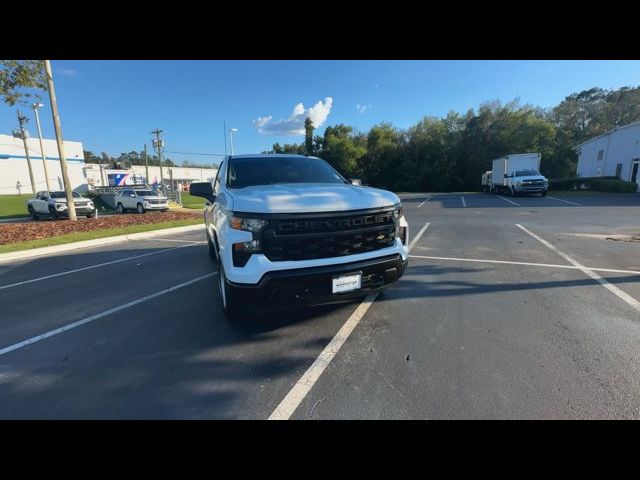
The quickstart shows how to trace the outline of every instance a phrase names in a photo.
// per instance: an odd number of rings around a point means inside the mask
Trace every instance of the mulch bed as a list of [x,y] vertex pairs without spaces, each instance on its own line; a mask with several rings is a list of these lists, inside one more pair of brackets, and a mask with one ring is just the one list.
[[53,237],[78,232],[84,232],[102,229],[117,228],[133,225],[150,224],[172,221],[199,218],[203,217],[201,212],[170,212],[149,212],[145,214],[127,214],[104,216],[91,219],[79,218],[77,222],[66,220],[53,221],[46,219],[25,223],[16,223],[0,224],[0,245]]

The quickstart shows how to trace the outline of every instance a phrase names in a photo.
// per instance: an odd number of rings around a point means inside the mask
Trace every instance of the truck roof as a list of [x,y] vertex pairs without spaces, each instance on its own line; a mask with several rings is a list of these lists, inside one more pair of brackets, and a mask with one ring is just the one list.
[[275,157],[290,158],[298,158],[302,159],[309,158],[317,158],[319,157],[296,154],[265,153],[266,154],[251,154],[233,155],[229,155],[228,159],[252,158],[271,158]]

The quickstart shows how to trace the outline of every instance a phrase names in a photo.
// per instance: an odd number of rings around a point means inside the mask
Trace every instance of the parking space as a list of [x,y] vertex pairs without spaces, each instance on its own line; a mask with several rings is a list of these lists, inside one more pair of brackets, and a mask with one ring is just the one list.
[[[640,196],[567,197],[574,205],[552,198],[516,198],[464,193],[411,195],[402,199],[413,238],[417,235],[406,276],[363,308],[359,302],[302,310],[264,311],[251,321],[234,326],[225,319],[220,307],[215,267],[209,259],[202,231],[136,241],[47,257],[0,264],[0,418],[268,418],[292,391],[297,392],[290,418],[640,418],[640,309],[632,304],[640,299],[640,243],[622,239],[640,231]],[[299,381],[315,368],[312,381],[298,391]]]

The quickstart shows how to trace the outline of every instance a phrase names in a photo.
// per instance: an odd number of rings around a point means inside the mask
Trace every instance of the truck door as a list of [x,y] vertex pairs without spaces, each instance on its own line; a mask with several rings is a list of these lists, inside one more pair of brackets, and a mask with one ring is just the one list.
[[36,200],[32,202],[34,209],[37,213],[49,213],[48,208],[49,192],[39,192],[36,196]]

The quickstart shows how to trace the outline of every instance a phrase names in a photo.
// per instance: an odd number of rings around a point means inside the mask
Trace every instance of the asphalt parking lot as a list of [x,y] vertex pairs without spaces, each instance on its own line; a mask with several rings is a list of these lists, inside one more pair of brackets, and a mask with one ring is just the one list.
[[413,194],[402,197],[414,241],[408,271],[398,283],[367,301],[302,310],[270,312],[237,326],[227,322],[221,311],[213,262],[209,261],[203,231],[153,238],[0,264],[0,419],[57,418],[316,419],[593,418],[640,418],[640,243],[626,237],[640,232],[640,195],[516,197],[468,193],[460,194]]

